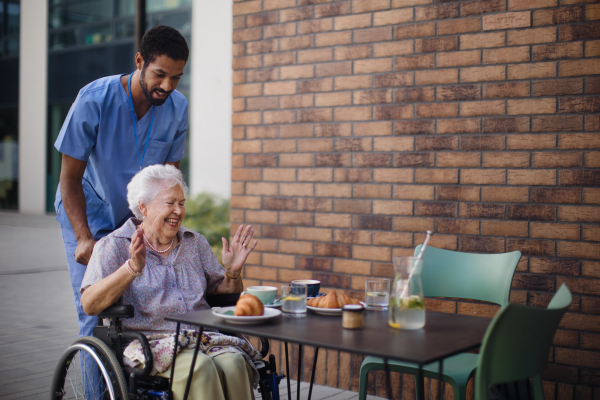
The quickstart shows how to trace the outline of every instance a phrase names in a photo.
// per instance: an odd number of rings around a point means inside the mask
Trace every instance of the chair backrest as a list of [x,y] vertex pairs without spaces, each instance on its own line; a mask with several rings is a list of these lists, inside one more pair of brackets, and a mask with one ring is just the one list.
[[[508,253],[492,254],[474,254],[440,249],[429,246],[425,249],[423,257],[422,280],[425,297],[446,297],[461,298],[486,301],[505,306],[509,304],[510,288],[514,273],[521,256],[519,250]],[[422,245],[418,245],[415,250],[415,257],[419,253]]]
[[517,381],[539,376],[547,366],[549,351],[558,325],[564,314],[571,303],[572,297],[566,285],[563,284],[547,308],[537,308],[514,304],[510,304],[496,315],[490,325],[484,338],[480,353],[475,381],[475,400],[482,400],[487,399],[487,391],[490,385]]

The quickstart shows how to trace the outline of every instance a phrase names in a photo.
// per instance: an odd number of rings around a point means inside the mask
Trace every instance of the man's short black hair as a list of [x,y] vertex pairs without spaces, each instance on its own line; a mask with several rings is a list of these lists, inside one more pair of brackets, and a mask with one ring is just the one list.
[[143,58],[146,66],[160,56],[165,55],[176,61],[182,60],[187,62],[189,55],[189,49],[187,43],[182,35],[176,29],[166,26],[159,25],[150,29],[144,34],[140,44],[139,51]]

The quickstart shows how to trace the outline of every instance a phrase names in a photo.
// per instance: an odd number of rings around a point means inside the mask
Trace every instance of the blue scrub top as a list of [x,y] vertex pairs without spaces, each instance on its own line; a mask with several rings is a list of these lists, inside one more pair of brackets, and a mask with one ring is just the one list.
[[[66,118],[55,144],[56,149],[60,152],[81,161],[88,161],[82,182],[86,201],[88,223],[92,234],[97,239],[111,232],[132,216],[127,200],[127,185],[135,174],[141,170],[136,148],[132,116],[129,106],[128,96],[120,81],[122,74],[99,79],[81,89]],[[155,107],[154,121],[142,167],[179,161],[184,157],[186,135],[188,124],[188,107],[186,98],[178,91],[174,91],[162,106]],[[145,145],[152,113],[152,107],[137,123],[137,140],[141,155]],[[59,185],[56,195],[55,206],[58,221],[63,225],[70,227],[70,223],[63,207]]]

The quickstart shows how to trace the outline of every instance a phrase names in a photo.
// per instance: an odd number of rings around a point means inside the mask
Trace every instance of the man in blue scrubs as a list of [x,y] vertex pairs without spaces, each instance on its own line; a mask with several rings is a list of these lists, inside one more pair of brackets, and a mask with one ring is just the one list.
[[55,145],[62,154],[60,183],[56,196],[55,206],[62,233],[79,322],[79,336],[91,336],[97,318],[85,315],[80,302],[80,289],[82,280],[96,241],[118,228],[132,215],[128,207],[126,186],[138,171],[148,165],[169,163],[177,167],[184,155],[188,118],[188,107],[186,98],[175,90],[190,53],[184,37],[172,27],[158,26],[149,30],[142,39],[139,52],[135,56],[136,70],[131,74],[112,76],[99,79],[81,89],[66,118]]

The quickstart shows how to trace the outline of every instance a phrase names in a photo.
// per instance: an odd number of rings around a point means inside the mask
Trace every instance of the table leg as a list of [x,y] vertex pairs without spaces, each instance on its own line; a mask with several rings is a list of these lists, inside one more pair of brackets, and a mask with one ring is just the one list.
[[387,358],[384,358],[384,366],[386,377],[386,395],[388,399],[392,399],[391,380],[391,375]]
[[187,400],[193,376],[195,364],[200,345],[202,333],[204,328],[200,326],[196,347],[194,348],[194,352],[191,365],[190,370],[186,384],[186,388],[184,394],[183,400]]
[[176,356],[177,352],[178,342],[178,338],[180,331],[180,324],[178,321],[176,327],[176,332],[174,338],[173,358],[171,366],[171,374],[169,386],[169,400],[173,400],[172,387],[173,381],[174,379],[175,361]]
[[315,347],[314,358],[313,362],[313,366],[311,375],[311,379],[309,389],[308,400],[311,400],[312,390],[313,387],[315,374],[319,348],[317,347]]
[[417,377],[417,383],[416,381],[417,389],[416,387],[417,393],[417,400],[424,400],[425,396],[424,395],[424,378],[423,373],[422,366],[420,363],[419,365]]
[[288,342],[285,342],[285,355],[286,359],[287,383],[288,396],[288,400],[291,400],[291,396],[290,379],[290,369],[289,365],[288,346]]
[[438,399],[442,400],[443,396],[444,390],[445,385],[443,379],[443,359],[439,359],[439,369],[438,374],[439,372],[438,380],[439,378],[438,395]]
[[303,345],[299,343],[299,354],[298,361],[297,382],[297,400],[300,400],[300,396],[301,376],[302,369],[303,349]]

